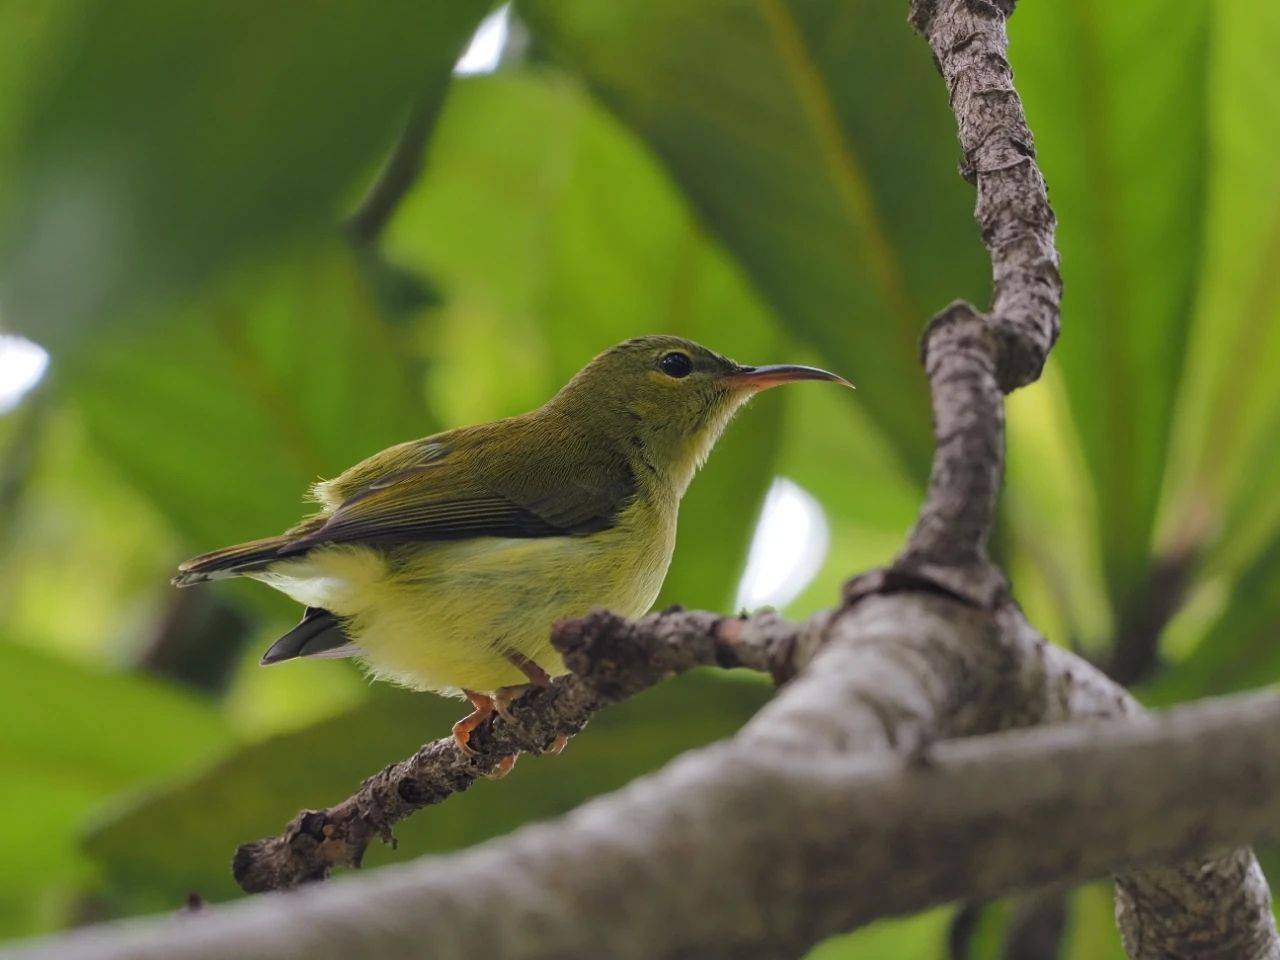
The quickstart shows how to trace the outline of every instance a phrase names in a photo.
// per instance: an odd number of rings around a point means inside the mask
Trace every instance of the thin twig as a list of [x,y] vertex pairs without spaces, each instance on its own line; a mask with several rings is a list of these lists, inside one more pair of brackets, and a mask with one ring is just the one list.
[[1159,666],[1160,639],[1167,624],[1181,608],[1201,560],[1201,552],[1192,545],[1155,559],[1144,579],[1127,604],[1116,630],[1105,666],[1108,675],[1127,687],[1151,678]]
[[387,767],[365,781],[354,795],[327,810],[303,810],[280,835],[240,846],[233,861],[234,878],[248,893],[274,890],[324,878],[336,866],[358,866],[369,842],[375,838],[390,839],[391,827],[414,812],[464,790],[481,777],[493,774],[505,758],[518,753],[546,753],[559,738],[575,736],[598,710],[636,694],[666,678],[699,666],[746,667],[784,678],[791,671],[799,627],[768,613],[747,618],[731,618],[673,608],[632,623],[602,610],[558,626],[552,638],[573,672],[521,697],[509,708],[514,724],[494,714],[470,735],[471,754],[463,753],[451,736],[429,743],[408,759]]
[[403,128],[382,170],[356,209],[344,223],[344,228],[354,245],[371,248],[377,242],[400,202],[412,187],[422,169],[428,137],[442,101],[442,91],[422,98],[413,105]]

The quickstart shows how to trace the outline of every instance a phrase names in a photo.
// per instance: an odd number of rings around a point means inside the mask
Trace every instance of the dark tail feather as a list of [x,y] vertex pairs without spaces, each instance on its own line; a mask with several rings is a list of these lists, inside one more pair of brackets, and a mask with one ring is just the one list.
[[299,657],[339,657],[350,656],[358,651],[344,631],[338,618],[328,611],[318,608],[307,608],[301,622],[278,640],[263,654],[260,663],[266,665]]
[[234,576],[252,570],[260,569],[279,558],[279,550],[291,541],[287,535],[253,541],[229,547],[193,558],[180,564],[178,574],[171,579],[174,585],[182,587],[211,580]]

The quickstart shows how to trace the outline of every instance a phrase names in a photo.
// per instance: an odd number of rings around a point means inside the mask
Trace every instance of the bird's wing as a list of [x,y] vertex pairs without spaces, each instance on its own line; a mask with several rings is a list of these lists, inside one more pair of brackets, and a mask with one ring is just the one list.
[[329,511],[335,510],[349,499],[367,488],[391,482],[407,471],[418,470],[446,456],[451,450],[450,433],[443,433],[422,439],[398,444],[377,453],[354,465],[335,478],[313,484],[311,496]]
[[[523,425],[508,422],[500,432],[489,425],[417,442],[424,455],[414,459],[396,448],[385,452],[376,470],[367,460],[317,492],[322,498],[341,493],[345,497],[332,508],[321,525],[302,534],[280,550],[281,557],[304,552],[319,544],[350,542],[405,542],[494,537],[535,537],[580,534],[608,528],[635,493],[635,481],[625,460],[570,432],[526,431]],[[351,482],[358,475],[363,484]]]

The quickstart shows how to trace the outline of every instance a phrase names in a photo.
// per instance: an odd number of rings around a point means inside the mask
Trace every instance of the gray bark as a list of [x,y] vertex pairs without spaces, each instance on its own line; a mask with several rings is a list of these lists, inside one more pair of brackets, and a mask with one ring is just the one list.
[[[685,756],[616,794],[588,803],[567,817],[464,852],[181,917],[92,929],[15,955],[26,960],[180,960],[380,957],[450,960],[489,955],[522,960],[561,958],[771,958],[797,956],[825,936],[883,916],[912,912],[960,896],[989,897],[1043,882],[1085,880],[1125,864],[1177,857],[1275,831],[1280,811],[1280,698],[1267,694],[1204,702],[1155,718],[1131,716],[932,742],[932,733],[963,735],[1009,720],[1000,703],[1019,704],[1028,723],[1067,707],[1101,718],[1130,709],[1125,697],[1079,660],[1024,631],[999,629],[982,613],[945,598],[903,594],[868,599],[840,616],[795,682],[734,739]],[[1125,936],[1136,957],[1271,957],[1266,888],[1250,858],[1228,855],[1238,871],[1230,892],[1200,880],[1164,891],[1182,933],[1178,941],[1151,931],[1149,917]],[[1159,867],[1130,870],[1125,877],[1184,884],[1177,871]],[[877,749],[892,742],[908,752]]]

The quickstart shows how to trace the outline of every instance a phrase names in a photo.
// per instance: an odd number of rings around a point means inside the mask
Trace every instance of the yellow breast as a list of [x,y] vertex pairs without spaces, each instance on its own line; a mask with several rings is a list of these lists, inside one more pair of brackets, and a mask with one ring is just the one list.
[[550,629],[555,620],[581,616],[594,607],[606,607],[628,618],[645,614],[657,597],[674,549],[676,505],[663,499],[640,497],[622,513],[614,527],[591,535],[520,539],[492,538],[424,544],[389,555],[359,544],[318,548],[304,559],[279,565],[260,578],[309,606],[320,606],[346,619],[346,630],[361,649],[363,661],[374,675],[416,689],[456,694],[465,689],[486,692],[527,681],[506,655],[514,652],[532,660],[553,676],[564,672],[563,662],[550,644]]

